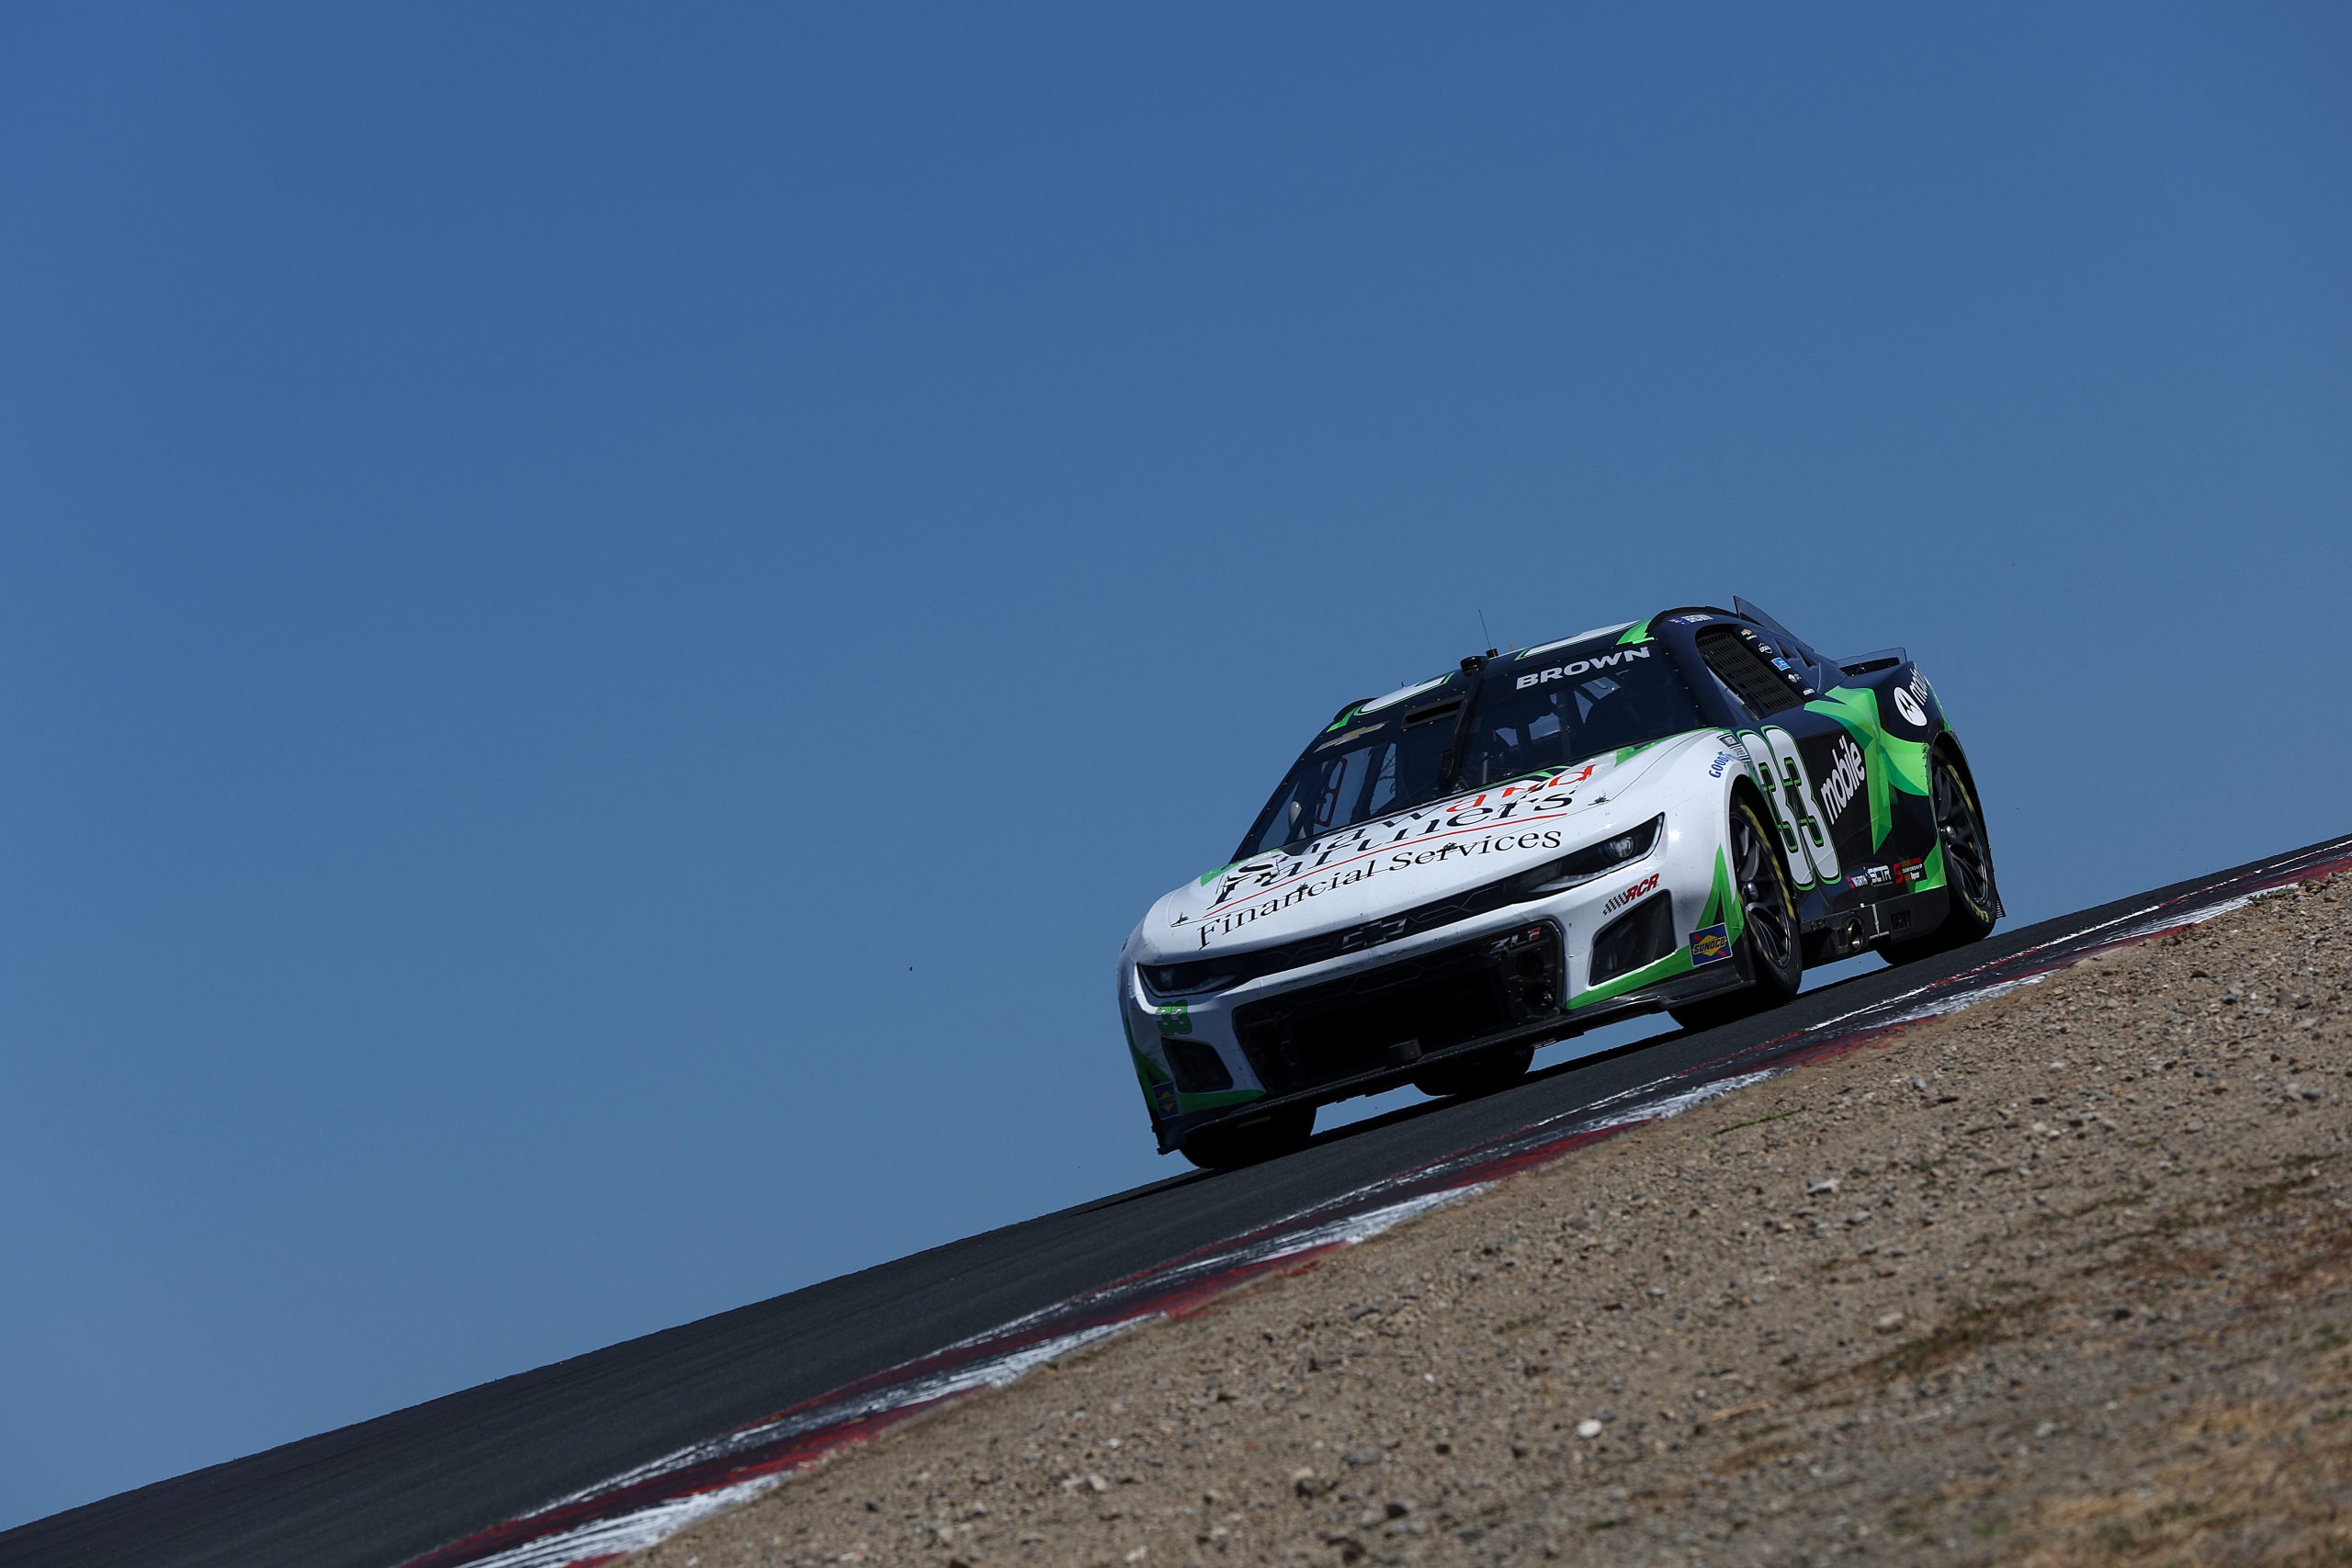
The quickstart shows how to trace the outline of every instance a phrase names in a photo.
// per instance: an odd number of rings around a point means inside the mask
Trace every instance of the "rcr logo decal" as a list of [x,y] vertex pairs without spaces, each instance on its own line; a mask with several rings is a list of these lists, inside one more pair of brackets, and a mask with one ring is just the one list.
[[1659,874],[1654,873],[1644,880],[1623,889],[1604,902],[1600,913],[1605,916],[1625,907],[1656,890],[1660,881]]
[[1524,689],[1544,682],[1575,677],[1597,670],[1611,668],[1634,660],[1649,658],[1652,650],[1647,647],[1634,647],[1544,670],[1519,677],[1514,683],[1514,689]]

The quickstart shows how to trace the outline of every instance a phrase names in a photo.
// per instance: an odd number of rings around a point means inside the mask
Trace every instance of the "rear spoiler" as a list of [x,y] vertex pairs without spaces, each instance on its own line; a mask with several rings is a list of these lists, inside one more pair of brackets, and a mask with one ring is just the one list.
[[1896,666],[1905,661],[1908,656],[1905,648],[1896,647],[1840,659],[1837,662],[1838,668],[1846,675],[1858,676]]

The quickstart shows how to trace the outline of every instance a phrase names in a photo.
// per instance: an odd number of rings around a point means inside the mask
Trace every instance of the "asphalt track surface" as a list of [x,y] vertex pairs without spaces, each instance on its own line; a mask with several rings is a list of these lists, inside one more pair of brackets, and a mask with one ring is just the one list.
[[1469,1101],[1430,1101],[1323,1134],[1300,1154],[1245,1170],[1181,1176],[922,1252],[830,1281],[109,1498],[0,1534],[0,1565],[137,1564],[141,1568],[389,1568],[644,1463],[1128,1277],[1545,1121],[1566,1117],[1675,1073],[1700,1073],[1949,976],[2051,951],[2143,910],[2344,859],[2352,839],[2312,846],[2010,931],[1964,952],[1898,969],[1879,968],[1805,994],[1766,1016],[1698,1033],[1667,1033],[1608,1055],[1544,1070],[1511,1090]]

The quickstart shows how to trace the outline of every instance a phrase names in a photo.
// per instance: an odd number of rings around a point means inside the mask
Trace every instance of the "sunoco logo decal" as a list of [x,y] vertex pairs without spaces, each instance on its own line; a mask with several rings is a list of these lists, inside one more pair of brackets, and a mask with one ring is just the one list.
[[1638,659],[1648,659],[1652,650],[1647,647],[1634,647],[1520,676],[1514,683],[1514,689],[1524,689],[1544,682],[1574,677],[1592,671],[1606,669]]

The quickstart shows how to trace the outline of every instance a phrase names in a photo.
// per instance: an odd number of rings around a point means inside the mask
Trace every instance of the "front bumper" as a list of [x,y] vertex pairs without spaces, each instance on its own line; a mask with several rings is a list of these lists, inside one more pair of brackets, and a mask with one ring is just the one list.
[[[1328,1103],[1398,1087],[1442,1062],[1564,1039],[1604,1021],[1730,990],[1751,980],[1743,943],[1732,945],[1728,962],[1690,963],[1684,945],[1717,910],[1713,878],[1686,864],[1672,877],[1665,855],[1597,882],[1336,960],[1268,976],[1212,996],[1168,1001],[1150,994],[1133,966],[1123,968],[1122,989],[1131,1033],[1159,1048],[1137,1059],[1155,1062],[1169,1080],[1146,1089],[1159,1148],[1168,1153],[1205,1125],[1246,1122],[1273,1111]],[[1640,964],[1611,969],[1628,919],[1647,910],[1665,945],[1642,949]],[[1627,888],[1655,871],[1657,890],[1645,899],[1611,908]]]
[[1404,1068],[1465,1045],[1556,1025],[1566,985],[1562,931],[1555,921],[1537,919],[1500,933],[1458,942],[1321,982],[1276,992],[1232,1010],[1232,1031],[1255,1078],[1270,1094],[1287,1095],[1329,1086],[1385,1067]]
[[1739,962],[1663,981],[1644,990],[1598,1003],[1593,1008],[1507,1029],[1402,1060],[1390,1058],[1300,1089],[1260,1095],[1234,1104],[1187,1110],[1152,1118],[1159,1154],[1175,1152],[1190,1135],[1208,1126],[1247,1122],[1276,1111],[1328,1104],[1405,1086],[1435,1066],[1494,1052],[1556,1043],[1607,1021],[1700,999],[1748,983],[1744,953]]

